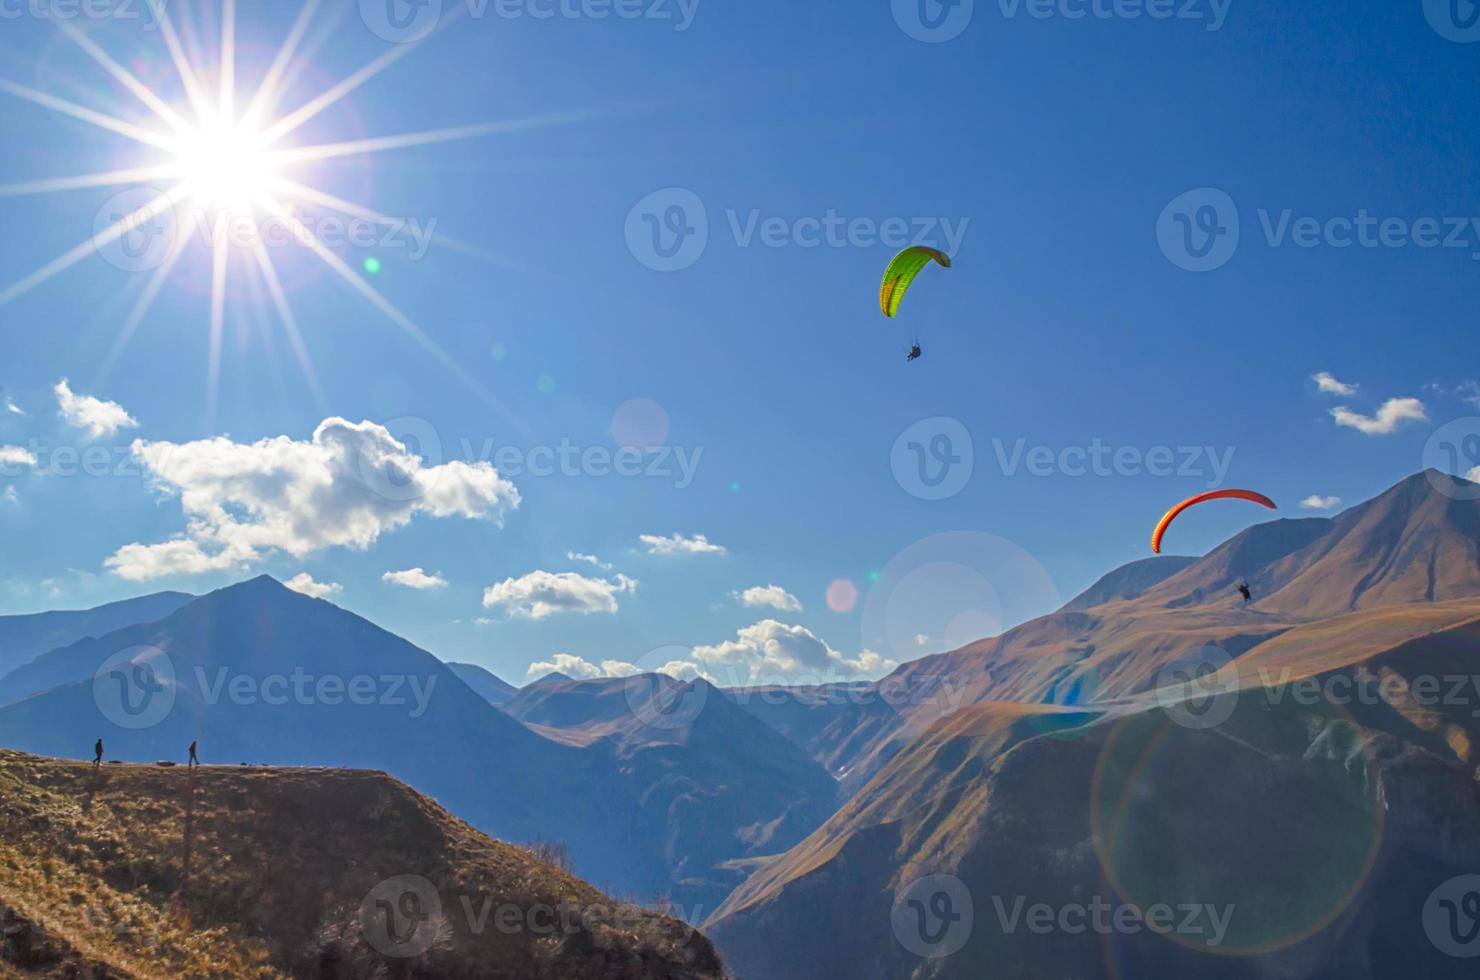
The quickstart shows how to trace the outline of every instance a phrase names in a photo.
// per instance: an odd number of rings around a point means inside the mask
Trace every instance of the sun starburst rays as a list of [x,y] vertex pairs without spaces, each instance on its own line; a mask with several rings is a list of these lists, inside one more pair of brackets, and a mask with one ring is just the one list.
[[[291,231],[292,244],[298,244],[490,404],[493,397],[420,327],[344,261],[294,210],[311,205],[389,227],[398,220],[289,176],[288,171],[311,162],[400,150],[573,120],[577,115],[477,124],[318,145],[292,145],[287,138],[417,48],[421,42],[396,46],[288,112],[276,114],[307,46],[304,42],[320,0],[307,0],[259,82],[250,92],[238,91],[237,1],[222,0],[214,86],[208,83],[211,65],[187,9],[180,9],[180,27],[162,10],[158,34],[185,96],[185,104],[174,107],[75,25],[63,19],[53,21],[74,44],[149,111],[152,118],[142,123],[112,115],[0,78],[0,91],[126,138],[161,154],[160,159],[110,170],[0,185],[0,199],[114,187],[150,187],[155,193],[143,205],[111,218],[93,235],[0,292],[2,307],[161,216],[174,213],[176,238],[158,260],[102,364],[102,373],[110,371],[198,235],[210,254],[208,409],[214,419],[232,276],[246,275],[255,294],[265,293],[285,331],[295,359],[316,398],[322,399],[317,376],[282,279],[260,234],[246,242],[228,242],[219,231],[222,218],[275,218]],[[230,253],[239,248],[245,261],[235,261]],[[478,255],[480,250],[461,245],[459,250]]]

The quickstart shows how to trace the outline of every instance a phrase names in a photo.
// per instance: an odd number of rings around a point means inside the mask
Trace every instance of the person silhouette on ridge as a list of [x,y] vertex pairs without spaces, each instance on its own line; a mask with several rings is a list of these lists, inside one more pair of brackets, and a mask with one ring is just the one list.
[[100,737],[95,744],[95,757],[93,765],[95,769],[99,767],[102,761],[104,753],[104,745],[103,741]]
[[188,768],[198,767],[200,764],[197,753],[198,742],[193,740],[189,747],[189,753]]

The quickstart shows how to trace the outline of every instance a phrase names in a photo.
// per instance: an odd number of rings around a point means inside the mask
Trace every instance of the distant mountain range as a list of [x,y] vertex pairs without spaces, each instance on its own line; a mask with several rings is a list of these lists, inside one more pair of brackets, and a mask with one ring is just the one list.
[[[101,736],[109,757],[128,761],[183,760],[186,747],[197,739],[207,762],[381,769],[428,794],[480,829],[509,841],[561,841],[583,876],[628,894],[668,896],[698,917],[711,913],[740,877],[728,864],[792,845],[835,809],[836,788],[820,767],[768,728],[732,708],[718,695],[691,730],[662,728],[647,732],[623,691],[657,679],[636,677],[604,692],[607,705],[624,714],[625,727],[600,738],[571,738],[549,726],[525,725],[516,715],[534,712],[541,690],[567,703],[594,704],[588,689],[552,679],[532,686],[521,705],[506,713],[489,702],[504,693],[493,674],[449,666],[405,641],[328,602],[301,595],[264,576],[190,601],[167,616],[53,650],[0,681],[0,744],[40,755],[82,758]],[[138,677],[162,689],[147,695]],[[148,718],[146,705],[169,707]],[[101,682],[94,676],[113,659]]]
[[[1059,610],[954,651],[905,664],[883,680],[821,687],[723,690],[655,675],[586,681],[553,674],[518,690],[477,666],[446,663],[348,612],[261,578],[201,597],[148,597],[110,612],[110,632],[78,612],[13,649],[31,651],[49,634],[67,640],[0,678],[0,746],[79,759],[102,734],[111,758],[177,760],[197,737],[208,761],[375,768],[401,778],[482,830],[511,841],[564,841],[580,874],[629,895],[668,894],[713,935],[739,980],[800,980],[821,975],[881,978],[1187,976],[1214,978],[1468,976],[1422,935],[1424,903],[1445,880],[1480,865],[1480,682],[1445,702],[1409,696],[1429,679],[1480,676],[1480,523],[1475,487],[1425,472],[1334,518],[1279,520],[1251,527],[1201,558],[1152,558],[1114,570]],[[1210,934],[1033,932],[1009,913],[1038,905],[1059,909],[1102,899],[1118,906],[1201,906]],[[1377,680],[1398,693],[1342,707],[1289,696],[1297,680],[1345,691]],[[142,711],[149,666],[165,666],[173,708],[150,727],[131,727]],[[1220,698],[1191,697],[1175,685],[1207,673],[1224,683]],[[1208,704],[1232,706],[1219,725],[1185,723]],[[969,936],[949,927],[966,899],[974,902]],[[923,942],[921,931],[952,935],[950,953]],[[910,891],[944,879],[959,892]],[[361,704],[348,700],[349,684],[365,683]]]
[[48,651],[70,645],[84,638],[101,636],[125,627],[162,618],[192,600],[193,596],[176,592],[164,592],[118,602],[83,611],[56,611],[25,615],[0,617],[0,678]]
[[[1480,686],[1459,683],[1480,674],[1480,505],[1423,473],[1333,520],[1280,521],[1250,529],[1185,568],[1164,561],[1114,573],[1064,610],[956,652],[906,665],[887,681],[910,691],[950,692],[968,707],[945,715],[904,695],[897,729],[865,759],[875,773],[823,827],[783,856],[761,865],[705,926],[738,975],[788,980],[814,976],[803,964],[821,959],[840,975],[892,977],[1196,976],[1200,978],[1470,976],[1471,962],[1449,957],[1426,934],[1424,911],[1436,890],[1480,865]],[[1201,918],[1171,938],[1140,931],[1033,931],[1011,915],[1013,908],[1081,909],[1100,897],[1115,907],[1201,906]],[[1208,700],[1168,691],[1165,670],[1200,660],[1224,671],[1213,705],[1229,715],[1217,726],[1196,723]],[[949,917],[929,921],[928,899],[953,916],[972,901],[970,935],[920,951],[921,932],[945,937]],[[1369,692],[1345,699],[1297,697],[1301,680],[1318,692]],[[1231,910],[1215,946],[1208,909]],[[1451,698],[1415,694],[1447,677]],[[910,888],[942,880],[950,886],[913,899]],[[1232,587],[1249,580],[1256,599],[1246,607]],[[1369,696],[1379,681],[1391,685],[1388,697]]]

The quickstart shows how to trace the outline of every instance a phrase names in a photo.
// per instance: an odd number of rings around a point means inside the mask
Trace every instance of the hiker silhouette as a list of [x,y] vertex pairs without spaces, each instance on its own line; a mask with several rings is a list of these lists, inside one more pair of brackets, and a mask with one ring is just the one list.
[[200,765],[197,753],[198,742],[192,741],[189,747],[189,756],[188,767],[193,768]]
[[103,741],[100,737],[95,744],[95,757],[93,765],[95,769],[100,766],[104,753],[104,745]]

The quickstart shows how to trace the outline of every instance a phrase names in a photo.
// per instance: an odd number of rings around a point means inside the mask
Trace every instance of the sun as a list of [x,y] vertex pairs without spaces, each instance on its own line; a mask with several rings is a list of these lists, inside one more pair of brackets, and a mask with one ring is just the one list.
[[278,173],[277,161],[269,151],[265,132],[250,123],[232,119],[217,111],[203,116],[197,125],[179,136],[176,143],[174,167],[184,193],[199,208],[245,213],[261,205],[275,189]]
[[[247,302],[275,310],[309,386],[322,401],[314,369],[277,265],[307,253],[418,344],[487,404],[499,405],[492,393],[423,329],[366,280],[381,269],[379,257],[365,263],[361,274],[324,235],[346,219],[397,234],[406,221],[289,177],[289,173],[327,160],[360,157],[585,120],[588,112],[570,112],[302,146],[292,135],[461,17],[456,11],[427,36],[389,49],[337,83],[316,91],[287,111],[281,103],[294,95],[292,80],[301,74],[319,2],[306,2],[271,61],[237,63],[237,0],[219,0],[219,42],[212,51],[197,32],[183,38],[162,6],[157,29],[149,38],[156,60],[172,62],[186,101],[172,105],[68,18],[49,21],[149,111],[118,116],[0,77],[0,91],[119,136],[152,155],[144,165],[0,185],[0,198],[128,187],[146,189],[145,203],[115,215],[106,201],[99,214],[110,219],[85,240],[0,291],[0,308],[109,247],[136,248],[139,230],[178,220],[172,243],[154,257],[100,370],[106,376],[189,249],[207,248],[211,265],[207,417],[213,418],[231,280],[245,278],[252,294]],[[262,223],[257,235],[228,241],[215,235],[221,215]],[[497,257],[438,232],[436,242],[481,259],[499,262]],[[271,238],[260,233],[269,223],[287,228],[288,235]],[[238,87],[238,74],[254,84]]]

